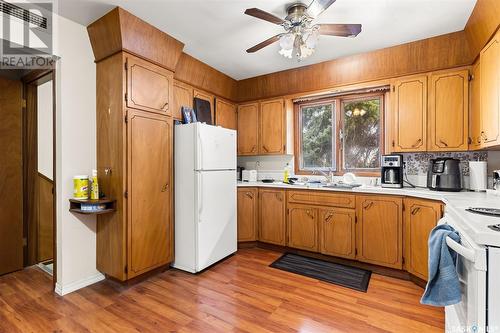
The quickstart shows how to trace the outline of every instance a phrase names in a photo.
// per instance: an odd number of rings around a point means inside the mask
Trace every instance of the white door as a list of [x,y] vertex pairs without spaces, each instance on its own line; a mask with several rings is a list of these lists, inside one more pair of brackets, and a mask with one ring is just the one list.
[[220,127],[203,124],[197,124],[196,138],[197,142],[196,146],[197,148],[195,170],[236,170],[236,131]]
[[234,171],[209,171],[207,172],[197,172],[197,191],[198,195],[197,202],[198,211],[197,218],[198,227],[197,230],[197,271],[200,271],[216,262],[237,251],[236,196],[236,179],[234,176]]

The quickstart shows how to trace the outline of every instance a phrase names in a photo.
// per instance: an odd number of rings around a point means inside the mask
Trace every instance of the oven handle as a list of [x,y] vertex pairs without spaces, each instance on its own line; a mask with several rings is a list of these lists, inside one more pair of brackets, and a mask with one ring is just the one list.
[[446,240],[446,244],[452,249],[460,255],[473,263],[475,263],[476,260],[475,251],[467,248],[455,241],[447,235]]

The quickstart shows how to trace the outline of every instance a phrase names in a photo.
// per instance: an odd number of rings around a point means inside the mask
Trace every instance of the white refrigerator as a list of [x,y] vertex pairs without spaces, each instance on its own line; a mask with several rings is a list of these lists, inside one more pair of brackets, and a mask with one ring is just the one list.
[[236,172],[236,131],[200,123],[176,125],[174,130],[175,196],[175,256],[173,267],[193,273],[199,272],[237,251],[237,220],[236,201],[237,195]]

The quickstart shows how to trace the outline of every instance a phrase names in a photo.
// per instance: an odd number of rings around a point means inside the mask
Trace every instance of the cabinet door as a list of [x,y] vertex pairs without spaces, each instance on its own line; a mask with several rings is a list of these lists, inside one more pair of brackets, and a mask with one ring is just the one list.
[[493,146],[500,145],[500,57],[500,34],[497,34],[487,45],[481,52],[480,57],[480,67],[481,72],[480,85],[481,99],[480,103],[481,117],[481,134],[483,141],[481,146],[485,148]]
[[249,103],[251,104],[240,105],[238,108],[237,120],[238,124],[238,134],[237,138],[238,144],[238,155],[257,155],[258,151],[258,114],[259,112],[258,103]]
[[397,80],[394,85],[394,106],[393,119],[394,125],[392,145],[392,151],[397,152],[405,152],[426,151],[427,115],[427,75],[421,75]]
[[237,130],[237,107],[233,104],[217,98],[216,103],[216,125],[231,129]]
[[355,259],[355,211],[350,209],[333,208],[329,209],[320,209],[319,212],[320,238],[320,252],[324,254],[352,259]]
[[141,59],[129,56],[126,60],[127,84],[127,92],[126,101],[127,107],[167,115],[171,115],[171,105],[173,89],[173,76],[172,72]]
[[452,71],[431,75],[431,85],[429,95],[429,132],[429,151],[460,151],[468,149],[468,82],[468,70]]
[[174,119],[182,120],[181,107],[186,107],[193,108],[193,88],[190,86],[181,82],[174,80],[173,87],[173,98],[172,115]]
[[214,115],[214,96],[206,92],[200,90],[194,89],[193,94],[193,98],[196,98],[204,100],[209,101],[210,105],[211,113],[211,117],[213,123],[215,118]]
[[428,240],[430,232],[436,225],[441,216],[442,205],[438,202],[418,199],[407,198],[405,201],[405,213],[404,217],[405,231],[405,263],[407,271],[425,280],[428,278]]
[[259,189],[259,210],[260,214],[259,219],[259,240],[266,243],[281,245],[285,246],[286,242],[285,235],[286,237],[285,210],[285,195],[284,190],[275,190]]
[[479,149],[481,145],[481,138],[480,97],[480,63],[478,62],[472,67],[472,80],[470,83],[471,95],[469,115],[469,149],[474,150]]
[[172,120],[166,117],[140,112],[129,112],[127,128],[128,164],[128,196],[127,200],[128,214],[128,279],[152,269],[171,262],[173,258],[173,251],[171,209],[171,151]]
[[288,233],[288,239],[287,246],[310,251],[317,252],[319,248],[318,243],[318,220],[317,216],[318,212],[317,209],[304,205],[292,205],[294,204],[288,206],[288,223],[287,227]]
[[398,269],[402,269],[402,199],[397,197],[387,196],[382,197],[376,196],[358,196],[356,204],[357,224],[357,259],[361,261],[379,265]]
[[285,133],[286,129],[285,124],[284,101],[280,99],[262,102],[260,105],[259,125],[260,123],[259,142],[259,154],[283,154],[285,151]]
[[238,188],[237,209],[238,241],[242,242],[245,241],[257,241],[257,229],[258,207],[257,202],[258,190],[255,188]]

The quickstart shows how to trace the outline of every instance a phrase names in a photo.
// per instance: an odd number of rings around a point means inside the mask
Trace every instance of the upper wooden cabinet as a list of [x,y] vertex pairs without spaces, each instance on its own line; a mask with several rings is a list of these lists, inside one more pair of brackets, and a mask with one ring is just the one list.
[[258,137],[259,129],[258,125],[259,119],[259,103],[250,103],[248,104],[243,104],[238,107],[237,119],[238,127],[237,149],[238,155],[257,155],[258,149]]
[[181,107],[186,107],[193,108],[193,88],[188,85],[174,79],[173,86],[173,92],[172,115],[174,119],[182,120]]
[[237,194],[237,219],[238,241],[256,241],[257,239],[258,204],[258,188],[245,188],[239,188]]
[[500,145],[500,31],[486,46],[481,52],[480,57],[480,111],[481,133],[482,140],[481,147],[486,148]]
[[284,154],[286,147],[286,129],[285,118],[284,99],[275,99],[277,100],[264,101],[260,103],[259,116],[259,154]]
[[259,189],[259,241],[279,245],[286,245],[286,222],[285,217],[286,213],[285,196],[285,191],[278,189]]
[[356,205],[357,227],[356,233],[357,241],[357,260],[398,269],[402,269],[402,198],[391,196],[365,196],[361,195],[356,197]]
[[355,225],[355,211],[351,209],[333,208],[321,208],[319,211],[320,243],[319,241],[320,251],[323,254],[353,259],[355,258],[355,250],[356,246],[355,242],[356,238]]
[[133,56],[127,55],[125,64],[127,81],[126,103],[127,107],[167,115],[171,115],[171,105],[173,90],[173,73],[163,68]]
[[468,97],[469,91],[469,77],[468,70],[464,70],[456,71],[449,71],[431,74],[430,79],[429,104],[429,120],[428,145],[429,151],[457,151],[468,150],[468,115],[469,101]]
[[208,101],[210,103],[211,113],[212,122],[214,123],[215,118],[214,109],[214,95],[213,95],[209,93],[195,88],[193,91],[193,98],[196,98]]
[[393,130],[392,151],[397,152],[404,152],[427,151],[427,75],[421,75],[405,78],[395,81],[393,89],[394,97]]
[[290,204],[288,207],[287,229],[288,233],[287,245],[290,247],[316,252],[319,250],[318,225],[318,209],[305,205]]
[[127,132],[127,163],[128,177],[127,181],[128,195],[127,215],[128,225],[127,232],[129,241],[128,246],[128,278],[134,277],[152,269],[167,264],[173,260],[173,227],[171,218],[172,213],[171,172],[172,155],[172,119],[144,112],[129,110]]
[[470,93],[469,126],[469,149],[472,150],[479,149],[481,145],[481,129],[480,106],[480,62],[477,62],[472,68],[472,79],[470,82]]
[[237,106],[231,103],[221,99],[217,98],[215,105],[215,121],[216,125],[231,129],[236,130],[238,129]]
[[404,222],[405,242],[404,246],[405,250],[405,263],[407,271],[425,280],[428,280],[428,240],[430,232],[436,225],[442,214],[442,204],[438,202],[426,200],[410,198],[405,198],[404,203],[405,207]]

